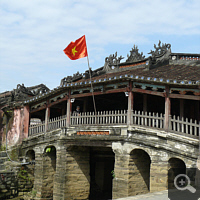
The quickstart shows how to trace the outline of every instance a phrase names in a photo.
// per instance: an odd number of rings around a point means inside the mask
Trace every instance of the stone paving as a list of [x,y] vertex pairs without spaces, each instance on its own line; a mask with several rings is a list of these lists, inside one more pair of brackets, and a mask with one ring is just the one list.
[[144,194],[145,195],[140,195],[129,197],[122,198],[116,199],[119,200],[168,200],[168,192],[169,191],[165,190],[164,191],[152,193]]
[[142,195],[138,195],[130,197],[126,197],[117,199],[115,200],[171,200],[200,200],[200,191],[198,188],[197,191],[195,193],[191,193],[189,190],[183,191],[185,192],[175,190],[171,190],[172,194],[171,192],[170,198],[168,198],[168,190],[160,191],[161,192],[150,193]]

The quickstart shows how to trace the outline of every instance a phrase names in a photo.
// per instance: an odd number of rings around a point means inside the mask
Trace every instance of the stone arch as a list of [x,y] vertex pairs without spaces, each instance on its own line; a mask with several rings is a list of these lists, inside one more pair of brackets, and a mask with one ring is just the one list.
[[128,189],[128,196],[133,196],[135,195],[148,193],[150,190],[150,171],[151,159],[148,153],[142,149],[135,149],[130,152],[129,167]]
[[186,174],[186,165],[184,161],[182,159],[174,157],[171,157],[168,161],[168,189],[172,189],[175,188],[174,184],[174,180],[177,175],[182,174]]
[[28,150],[26,153],[26,160],[29,162],[34,162],[35,160],[35,151],[33,150]]
[[55,146],[51,145],[49,146],[48,146],[44,149],[43,158],[43,172],[42,174],[43,178],[42,185],[42,189],[41,194],[42,198],[48,198],[53,199],[53,192],[54,180],[54,176],[56,172],[56,150]]

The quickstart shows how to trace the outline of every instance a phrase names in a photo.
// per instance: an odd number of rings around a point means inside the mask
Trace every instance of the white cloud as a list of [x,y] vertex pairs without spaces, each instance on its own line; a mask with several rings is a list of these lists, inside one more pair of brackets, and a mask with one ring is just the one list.
[[[59,83],[61,78],[74,73],[78,70],[82,72],[86,70],[87,64],[86,60],[80,61],[71,61],[66,57],[62,51],[70,41],[75,40],[85,34],[89,51],[90,61],[94,68],[101,67],[104,63],[105,57],[116,51],[122,52],[124,57],[128,53],[130,49],[123,50],[124,47],[132,47],[134,43],[138,45],[146,45],[144,52],[148,53],[150,49],[153,49],[153,44],[161,38],[170,38],[171,41],[161,41],[164,42],[175,42],[171,45],[177,44],[180,39],[187,44],[189,50],[199,51],[197,43],[200,42],[199,36],[200,32],[200,14],[199,10],[200,4],[199,0],[179,0],[175,1],[169,0],[164,1],[160,0],[154,0],[150,1],[146,0],[125,0],[121,1],[107,0],[108,1],[78,0],[73,1],[67,0],[61,0],[57,1],[53,0],[16,0],[1,0],[0,5],[0,15],[1,19],[0,24],[0,69],[2,77],[6,77],[0,89],[0,92],[16,87],[17,83],[24,82],[27,86],[39,84],[41,82],[50,83],[49,87],[56,87]],[[12,70],[15,77],[8,81],[10,70]],[[109,52],[112,46],[120,49],[114,49],[114,52]],[[183,36],[190,38],[189,41],[184,40]],[[31,75],[31,79],[24,78]],[[57,69],[57,75],[55,75],[55,69]],[[39,74],[43,74],[43,79]]]

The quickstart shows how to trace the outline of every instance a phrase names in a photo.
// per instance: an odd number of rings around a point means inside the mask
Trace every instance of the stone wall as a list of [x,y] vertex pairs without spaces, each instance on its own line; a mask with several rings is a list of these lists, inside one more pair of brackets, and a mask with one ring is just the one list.
[[18,196],[18,181],[14,172],[3,172],[5,173],[0,173],[0,200],[3,200],[13,198],[17,196]]
[[[107,136],[98,135],[92,135],[88,136],[82,135],[68,135],[66,129],[61,129],[36,136],[32,136],[23,142],[23,148],[25,152],[31,150],[35,150],[35,175],[34,190],[37,191],[37,199],[69,200],[82,199],[82,200],[90,198],[92,182],[90,174],[93,168],[91,156],[91,150],[98,147],[98,153],[104,148],[111,148],[115,155],[113,186],[112,190],[113,194],[112,198],[115,199],[143,193],[166,190],[168,186],[167,183],[168,169],[170,166],[170,159],[179,159],[183,161],[187,167],[195,167],[197,159],[198,140],[169,133],[165,134],[157,130],[152,132],[144,130],[136,130],[120,136],[111,135]],[[102,168],[106,166],[106,162],[102,163],[99,161],[96,171],[95,179],[102,189],[106,185],[102,182],[104,180]],[[53,145],[56,150],[54,158],[45,154],[45,150],[49,145]],[[56,167],[54,170],[52,163],[55,165],[56,158]],[[103,153],[101,158],[106,156]]]
[[[13,172],[9,171],[1,171],[0,174],[0,200],[11,199],[15,197],[20,196],[18,197],[25,195],[29,192],[32,191],[34,179],[34,176],[32,176],[32,172],[30,175],[30,169],[29,169],[26,167],[15,167],[15,168]],[[31,168],[34,168],[34,166],[31,166]]]
[[90,190],[90,175],[89,152],[89,148],[85,147],[79,147],[73,146],[75,147],[69,147],[67,150],[67,155],[66,153],[67,159],[66,176],[65,197],[65,199],[77,199],[75,200],[82,199],[80,200],[88,199]]

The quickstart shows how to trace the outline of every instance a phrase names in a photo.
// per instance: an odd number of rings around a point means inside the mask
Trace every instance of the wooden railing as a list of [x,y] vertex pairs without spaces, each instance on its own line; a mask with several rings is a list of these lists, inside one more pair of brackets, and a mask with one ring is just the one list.
[[[117,111],[99,111],[95,116],[95,112],[83,112],[79,114],[75,113],[71,114],[70,119],[70,126],[85,126],[90,125],[94,126],[101,125],[127,125],[128,114],[127,110],[119,110]],[[164,116],[163,114],[139,111],[131,111],[131,124],[146,127],[150,127],[164,130]],[[199,136],[200,128],[199,122],[190,120],[172,116],[169,120],[169,131],[180,133],[184,133],[190,135]],[[66,127],[67,123],[67,119],[66,115],[55,118],[48,120],[46,131],[50,131],[64,127]],[[41,122],[43,123],[29,126],[29,136],[38,133],[45,133],[45,122]]]
[[170,129],[173,131],[181,133],[190,134],[190,135],[199,136],[200,130],[200,126],[199,122],[196,121],[198,120],[194,120],[194,122],[191,118],[190,120],[187,118],[184,119],[183,116],[181,119],[178,115],[178,117],[174,116],[172,116],[171,121],[171,125]]
[[147,112],[133,111],[133,124],[144,126],[150,127],[154,127],[163,129],[164,127],[164,116],[163,114]]
[[66,115],[62,115],[64,116],[57,117],[49,120],[48,125],[48,130],[47,128],[48,131],[53,130],[67,126],[66,125]]
[[29,126],[29,136],[30,136],[37,133],[41,133],[45,132],[45,122],[41,122],[43,123],[40,123],[32,125]]
[[104,125],[127,124],[127,111],[125,110],[120,110],[116,111],[98,111],[96,116],[94,112],[85,112],[78,114],[72,114],[71,119],[71,124],[72,126],[85,125]]

